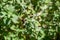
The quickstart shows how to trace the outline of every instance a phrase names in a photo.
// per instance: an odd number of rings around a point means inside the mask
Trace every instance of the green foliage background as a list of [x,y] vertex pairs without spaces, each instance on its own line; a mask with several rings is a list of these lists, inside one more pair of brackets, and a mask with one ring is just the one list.
[[0,40],[53,40],[54,39],[55,40],[56,38],[56,33],[59,32],[60,32],[59,28],[60,30],[60,0],[0,0]]

